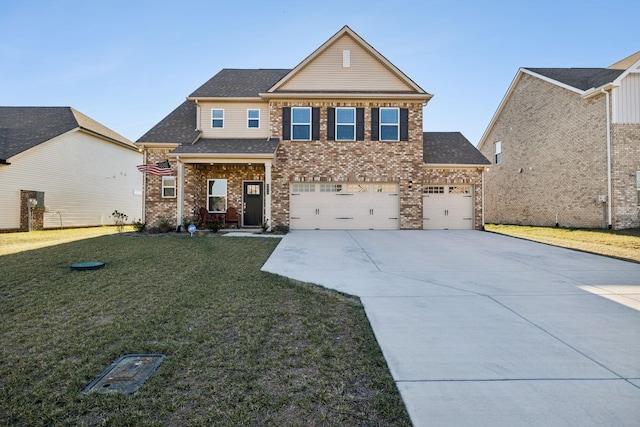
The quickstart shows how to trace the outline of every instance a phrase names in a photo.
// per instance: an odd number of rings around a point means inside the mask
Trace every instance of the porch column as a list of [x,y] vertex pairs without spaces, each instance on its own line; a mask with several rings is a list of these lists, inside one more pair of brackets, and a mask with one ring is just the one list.
[[269,227],[268,230],[271,230],[272,225],[271,210],[271,195],[272,191],[271,178],[271,174],[272,160],[266,160],[264,165],[265,169],[265,214],[265,218],[268,222]]
[[184,164],[177,158],[177,201],[176,212],[177,226],[180,226],[182,224],[184,215]]

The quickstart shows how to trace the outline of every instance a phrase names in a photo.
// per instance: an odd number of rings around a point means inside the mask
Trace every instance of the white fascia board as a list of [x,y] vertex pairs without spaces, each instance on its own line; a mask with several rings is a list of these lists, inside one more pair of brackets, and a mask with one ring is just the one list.
[[272,155],[262,153],[258,154],[234,153],[221,153],[217,154],[207,153],[168,153],[168,157],[177,159],[185,163],[256,163],[262,163],[273,160],[275,158],[275,154],[270,154]]
[[421,101],[425,103],[429,101],[434,95],[421,93],[423,94],[412,93],[408,94],[390,93],[342,93],[338,92],[332,93],[319,92],[315,93],[306,93],[284,92],[282,93],[262,93],[260,94],[263,99],[303,99],[364,99],[368,100],[373,99],[396,100],[408,100]]
[[528,74],[535,77],[547,82],[579,94],[582,95],[585,91],[576,88],[558,81],[542,75],[526,69],[524,68],[519,69],[524,73]]
[[202,102],[261,102],[263,98],[259,97],[187,97],[187,101]]

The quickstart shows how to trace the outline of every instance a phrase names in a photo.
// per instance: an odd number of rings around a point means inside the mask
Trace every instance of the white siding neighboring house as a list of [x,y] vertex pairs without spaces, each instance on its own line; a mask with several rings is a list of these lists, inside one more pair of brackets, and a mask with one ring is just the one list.
[[112,214],[114,210],[125,213],[131,221],[142,217],[142,175],[136,168],[142,161],[142,155],[132,142],[70,107],[0,107],[0,214],[0,230],[29,230],[27,200],[34,197],[40,200],[40,205],[32,209],[31,229],[110,225],[115,223]]

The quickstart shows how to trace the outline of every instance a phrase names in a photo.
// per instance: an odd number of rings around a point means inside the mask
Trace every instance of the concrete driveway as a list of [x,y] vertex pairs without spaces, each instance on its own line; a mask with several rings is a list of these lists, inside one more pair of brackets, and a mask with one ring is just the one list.
[[481,231],[294,231],[285,236],[262,270],[359,296],[389,367],[415,426],[640,426],[640,265],[483,232]]

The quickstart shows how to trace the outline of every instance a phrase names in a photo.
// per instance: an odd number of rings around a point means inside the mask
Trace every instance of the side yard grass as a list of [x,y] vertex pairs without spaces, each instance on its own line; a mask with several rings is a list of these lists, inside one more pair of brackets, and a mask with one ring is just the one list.
[[[144,236],[114,234],[0,255],[0,425],[33,426],[68,425],[204,426],[215,425],[410,425],[409,418],[358,299],[260,271],[262,265],[278,243],[276,239]],[[135,394],[80,392],[119,356],[133,353],[163,353],[167,358]],[[105,261],[105,268],[94,271],[69,271],[70,264],[83,261]]]
[[590,229],[576,229],[507,225],[499,225],[487,224],[484,230],[549,244],[622,259],[636,262],[640,262],[640,229],[620,230]]

